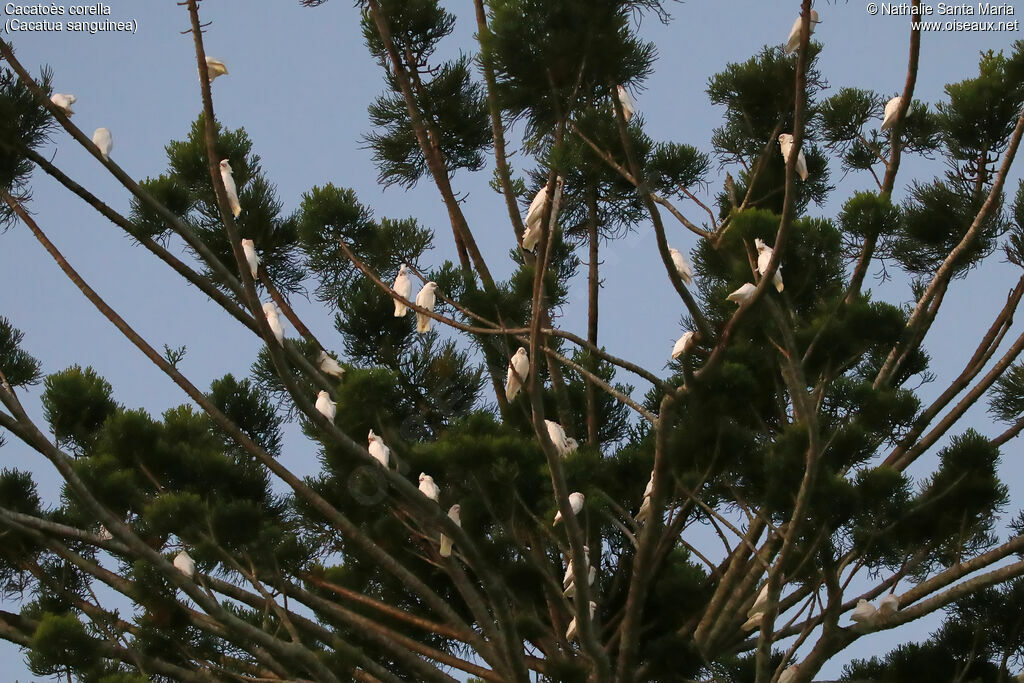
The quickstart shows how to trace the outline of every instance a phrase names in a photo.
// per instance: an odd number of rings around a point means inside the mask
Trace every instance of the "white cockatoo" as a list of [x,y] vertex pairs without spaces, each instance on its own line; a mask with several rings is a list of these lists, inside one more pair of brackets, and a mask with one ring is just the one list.
[[778,683],[790,683],[796,676],[798,672],[798,665],[795,664],[788,667],[783,671],[778,680]]
[[207,55],[206,60],[208,79],[211,83],[219,76],[229,74],[228,70],[225,65],[221,60],[208,56]]
[[[792,151],[793,143],[793,135],[786,133],[781,133],[778,138],[779,145],[785,162],[788,163],[789,158]],[[806,181],[809,175],[805,156],[803,150],[799,149],[797,154],[796,167],[796,172],[802,180]]]
[[427,497],[435,502],[439,502],[440,490],[433,478],[433,477],[425,473],[421,473],[418,480],[419,484],[419,490]]
[[[576,617],[573,617],[566,631],[566,640],[570,642],[576,638],[577,634],[577,621]],[[596,604],[594,601],[590,601],[589,605],[591,618],[592,620],[596,610]]]
[[[440,557],[450,557],[453,543],[452,539],[442,533],[440,537]],[[451,506],[448,512],[448,516],[457,526],[461,527],[461,507],[458,503]]]
[[[419,306],[433,312],[436,301],[436,294],[437,284],[431,281],[426,283],[416,296],[415,303]],[[417,312],[416,316],[417,320],[416,329],[418,333],[425,333],[429,331],[431,326],[431,318],[423,313]]]
[[687,331],[675,342],[671,356],[674,360],[681,355],[690,351],[693,347],[695,343],[694,338],[696,334],[692,331]]
[[880,130],[883,131],[889,130],[896,122],[902,102],[902,98],[900,95],[889,100],[884,109],[884,118]]
[[741,305],[748,301],[753,295],[756,289],[755,285],[749,283],[745,283],[739,288],[728,295],[727,300],[731,301],[739,305]]
[[[785,47],[785,52],[790,53],[796,50],[799,46],[801,37],[802,17],[798,16],[793,25]],[[813,34],[817,23],[820,23],[817,10],[810,10],[809,35]]]
[[559,454],[563,456],[567,455],[569,452],[568,438],[564,429],[559,423],[549,420],[545,420],[548,435]]
[[283,345],[284,333],[284,327],[279,317],[276,309],[272,311],[268,311],[264,307],[267,322],[275,338],[279,344]]
[[281,311],[277,306],[276,302],[272,301],[268,301],[263,304],[262,307],[265,314],[269,315],[273,314],[273,315],[281,316]]
[[[531,203],[526,216],[526,226],[522,238],[522,248],[527,251],[534,252],[541,233],[543,216],[548,200],[547,184],[540,189]],[[557,176],[555,187],[555,197],[560,197],[563,185],[563,177]]]
[[101,524],[98,534],[99,538],[104,541],[108,541],[113,540],[113,536],[105,526]]
[[[580,492],[574,492],[569,495],[570,506],[574,515],[578,515],[583,506],[585,498],[584,494]],[[557,526],[562,520],[561,510],[557,511],[554,519],[553,526]]]
[[865,599],[859,599],[856,607],[851,614],[851,620],[858,625],[869,625],[874,619],[876,612],[876,608]]
[[242,239],[241,244],[245,258],[250,270],[251,275],[255,281],[257,277],[258,267],[261,262],[260,258],[257,254],[255,248],[254,241],[250,239]]
[[645,523],[649,520],[651,507],[650,499],[653,492],[654,480],[654,471],[652,470],[648,484],[647,484],[643,495],[643,499],[639,510],[634,519],[639,524]]
[[92,140],[99,150],[102,156],[105,160],[109,160],[113,145],[112,136],[108,128],[103,127],[95,129]]
[[882,598],[879,604],[875,617],[877,619],[885,620],[894,615],[899,610],[899,597],[892,593],[889,593]]
[[189,578],[193,578],[196,570],[195,562],[185,550],[181,550],[176,556],[173,561],[173,566],[186,576]]
[[323,372],[334,377],[341,378],[346,370],[331,356],[325,351],[321,350],[318,359],[319,369]]
[[625,121],[629,123],[636,110],[635,102],[626,90],[622,85],[617,85],[616,90],[616,95],[621,105]]
[[692,269],[689,263],[683,254],[678,250],[674,248],[668,248],[676,270],[685,285],[690,285],[693,275]]
[[506,397],[508,401],[512,401],[518,393],[522,385],[522,382],[526,380],[529,373],[530,363],[528,354],[525,348],[520,347],[510,360],[506,384]]
[[228,160],[225,159],[220,161],[219,167],[221,176],[226,192],[229,205],[232,212],[235,217],[239,216],[241,212],[241,208],[237,193],[237,188],[233,176],[231,167]]
[[[575,574],[571,558],[567,557],[567,564],[563,580],[564,596],[568,598],[575,598],[576,593],[575,578]],[[589,550],[589,546],[583,546],[584,552],[584,565],[587,569],[587,573],[588,585],[592,585],[596,577],[596,569],[590,565]]]
[[371,428],[368,437],[368,450],[370,455],[386,468],[389,466],[390,450],[384,443],[380,436],[376,435]]
[[328,392],[324,390],[320,390],[315,405],[316,409],[330,421],[333,423],[337,412],[336,402],[332,401]]
[[[412,284],[408,274],[407,265],[402,263],[393,285],[394,291],[406,300],[410,299]],[[396,299],[394,303],[395,308],[394,317],[402,317],[406,315],[409,309],[404,303]]]
[[66,94],[56,93],[51,96],[51,102],[63,111],[66,116],[71,117],[74,113],[71,107],[78,99],[72,94]]
[[576,451],[578,448],[578,443],[575,439],[571,437],[567,437],[565,441],[566,441],[566,450],[563,455]]
[[[755,246],[758,254],[757,261],[757,269],[759,274],[763,275],[767,269],[773,255],[773,248],[769,247],[760,239],[756,237]],[[784,286],[781,271],[781,264],[776,269],[773,278],[773,284],[778,292],[783,292]]]
[[747,631],[752,630],[759,627],[763,618],[763,613],[767,604],[768,596],[768,584],[767,580],[759,593],[754,603],[748,611],[747,615],[749,619],[741,626],[742,630]]

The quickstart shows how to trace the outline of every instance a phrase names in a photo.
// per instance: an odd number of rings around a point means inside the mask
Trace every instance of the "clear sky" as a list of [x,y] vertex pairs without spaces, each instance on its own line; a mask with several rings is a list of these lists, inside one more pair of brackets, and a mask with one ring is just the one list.
[[[359,140],[369,129],[365,108],[382,89],[381,73],[364,46],[352,1],[334,0],[317,9],[302,8],[296,0],[250,2],[207,0],[201,4],[207,54],[224,59],[231,72],[213,85],[217,116],[225,126],[246,128],[287,212],[296,209],[304,190],[329,182],[352,189],[380,216],[415,216],[439,235],[437,247],[429,256],[435,264],[454,255],[446,213],[429,179],[410,192],[378,187],[370,153]],[[54,90],[77,95],[74,121],[88,133],[101,125],[113,131],[115,161],[138,180],[165,170],[164,144],[185,136],[201,105],[187,11],[173,0],[109,1],[110,15],[89,20],[137,21],[136,34],[9,33],[21,62],[35,74],[46,63],[54,69]],[[74,197],[37,172],[32,207],[41,226],[87,280],[156,347],[186,345],[189,353],[180,367],[200,388],[227,372],[245,376],[260,341]],[[83,299],[21,225],[0,236],[0,312],[26,333],[25,346],[51,373],[75,363],[92,366],[113,384],[118,402],[158,415],[186,397]],[[710,135],[723,111],[710,105],[705,90],[708,78],[730,61],[741,61],[786,37],[800,5],[796,0],[694,0],[669,4],[674,19],[667,26],[647,17],[640,31],[660,52],[654,74],[635,97],[655,140],[686,142],[710,153]],[[610,351],[658,371],[669,356],[683,311],[660,266],[652,233],[644,229],[606,249],[600,337]],[[819,66],[834,93],[842,85],[874,89],[889,97],[902,89],[906,74],[908,19],[868,14],[866,1],[817,5],[822,20],[814,37],[825,45]],[[940,385],[959,371],[1018,276],[997,254],[949,292],[929,344]],[[1009,48],[1020,31],[938,32],[923,34],[917,98],[933,103],[942,100],[944,84],[976,75],[979,50]],[[468,194],[464,209],[495,277],[506,277],[513,267],[506,254],[513,243],[501,197],[488,188],[489,170],[455,176],[455,190]],[[127,213],[129,197],[78,144],[59,134],[45,154],[120,212]],[[0,451],[1,465],[34,469],[45,495],[58,491],[58,481],[38,457],[12,441]],[[456,33],[443,48],[450,54],[474,51],[472,7],[469,2],[443,2],[458,18]],[[851,191],[873,187],[870,175],[841,178],[837,163],[832,174],[839,187],[825,207],[811,206],[810,214],[832,217]],[[343,352],[328,313],[299,298],[298,311],[323,342]],[[290,428],[284,461],[302,474],[315,467],[315,447]],[[853,652],[861,656],[888,649],[899,638],[922,634],[927,628],[916,623],[899,632],[862,639]],[[911,178],[929,179],[944,170],[941,161],[904,161],[895,195],[899,200]],[[15,648],[1,643],[0,679],[31,679]],[[585,332],[585,292],[581,287],[557,324],[577,332]],[[873,277],[868,285],[893,302],[910,300],[909,288],[899,279],[881,288]],[[1004,447],[1004,478],[1020,480],[1019,443]],[[669,242],[688,252],[696,237],[670,223]],[[998,433],[977,406],[969,416],[984,434]],[[10,9],[21,2],[0,6],[0,19],[11,19]],[[693,221],[702,219],[695,206],[682,207]],[[837,675],[842,661],[832,663],[823,674]],[[35,405],[39,392],[30,392],[27,405]],[[710,190],[719,188],[724,168]]]

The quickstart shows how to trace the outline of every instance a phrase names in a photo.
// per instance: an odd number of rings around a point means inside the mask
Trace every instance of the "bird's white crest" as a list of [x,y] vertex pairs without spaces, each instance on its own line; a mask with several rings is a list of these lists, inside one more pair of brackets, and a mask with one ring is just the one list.
[[272,301],[268,301],[263,304],[262,307],[265,314],[270,314],[279,315],[281,314],[280,310],[277,306],[276,302]]
[[206,60],[208,79],[211,83],[219,76],[228,74],[229,73],[225,65],[221,60],[208,56],[207,55]]
[[[440,557],[450,557],[453,543],[452,539],[442,533],[440,537]],[[448,512],[448,516],[457,526],[461,527],[461,507],[458,503],[451,506]]]
[[[758,273],[763,276],[768,267],[774,252],[772,248],[767,246],[761,239],[755,239],[755,245],[758,253],[757,264]],[[773,283],[778,292],[782,292],[784,288],[781,272],[781,265],[778,265],[773,276]]]
[[566,443],[566,449],[563,455],[567,455],[577,450],[579,445],[575,439],[571,437],[567,437],[565,441]]
[[[574,515],[578,515],[583,506],[585,498],[584,494],[580,492],[574,492],[569,495],[570,508]],[[561,510],[556,512],[553,526],[556,526],[562,519]]]
[[189,578],[193,578],[196,568],[195,563],[188,553],[182,549],[176,556],[173,561],[173,566],[186,576]]
[[744,283],[742,286],[728,295],[727,300],[731,301],[739,305],[741,305],[748,301],[753,295],[756,289],[755,285],[748,283]]
[[636,106],[634,100],[622,85],[617,85],[615,93],[617,98],[619,101],[623,111],[623,115],[626,122],[629,123],[636,110]]
[[389,466],[390,454],[390,449],[384,443],[380,436],[376,435],[371,428],[368,437],[368,448],[369,454],[373,457],[382,465],[386,468]]
[[71,117],[74,113],[71,107],[78,99],[72,94],[55,93],[51,97],[51,102],[63,111],[66,116]]
[[279,344],[283,345],[284,335],[284,326],[279,317],[276,311],[265,311],[267,322],[275,338]]
[[[798,16],[795,20],[785,46],[785,52],[790,53],[796,50],[799,46],[801,35],[802,17]],[[809,31],[809,35],[813,34],[817,23],[820,23],[817,10],[811,10],[810,14]]]
[[99,150],[102,156],[105,160],[109,160],[113,145],[112,136],[109,130],[104,127],[95,129],[92,140]]
[[[794,140],[792,134],[784,133],[779,135],[778,140],[784,160],[788,165],[789,158],[792,151]],[[797,154],[796,167],[796,171],[798,175],[802,180],[806,181],[809,174],[806,162],[806,158],[802,149],[799,149]]]
[[[431,281],[426,283],[417,295],[415,303],[419,306],[433,312],[436,301],[436,294],[437,284]],[[417,312],[416,316],[417,320],[416,328],[418,333],[425,333],[429,331],[431,326],[431,318],[423,313]]]
[[883,131],[889,130],[896,122],[902,102],[902,98],[900,95],[889,100],[884,109],[884,118],[880,130]]
[[506,388],[506,397],[508,401],[512,401],[519,392],[523,382],[527,379],[529,373],[530,363],[529,357],[525,348],[520,347],[512,357],[510,361],[507,377]]
[[790,683],[796,676],[798,672],[798,665],[795,664],[788,667],[783,671],[778,680],[778,683]]
[[221,177],[224,185],[229,205],[234,216],[237,217],[241,214],[241,209],[237,193],[237,190],[233,175],[232,169],[228,160],[226,159],[220,161],[219,165]]
[[418,480],[419,484],[419,490],[427,497],[435,502],[439,501],[440,490],[431,476],[424,473],[421,473]]
[[261,262],[260,258],[257,254],[255,248],[254,241],[250,239],[242,239],[241,244],[243,251],[245,257],[250,270],[251,275],[255,280],[257,277],[258,267]]
[[681,355],[690,351],[693,347],[695,343],[694,341],[695,333],[692,331],[687,331],[675,342],[671,356],[674,360]]
[[[408,301],[410,297],[412,284],[408,274],[407,265],[402,263],[393,285],[394,291]],[[394,317],[402,317],[406,315],[409,309],[404,303],[396,299],[394,303],[395,310]]]
[[[576,617],[573,617],[566,631],[566,640],[570,642],[576,638],[577,634],[577,621]],[[590,601],[589,606],[590,616],[592,620],[596,609],[596,604],[594,601]]]
[[318,397],[315,404],[316,409],[330,421],[333,423],[337,411],[335,402],[331,400],[329,393],[324,390],[318,392]]
[[674,248],[669,249],[672,260],[677,272],[685,285],[690,285],[693,276],[693,272],[689,263],[683,254],[678,250]]
[[325,351],[321,350],[318,359],[319,369],[329,375],[339,378],[343,376],[345,369],[331,356]]

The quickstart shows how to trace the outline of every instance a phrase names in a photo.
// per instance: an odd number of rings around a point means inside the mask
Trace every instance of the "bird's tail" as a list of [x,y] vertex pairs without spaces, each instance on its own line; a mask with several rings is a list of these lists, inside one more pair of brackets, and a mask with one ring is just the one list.
[[440,537],[440,556],[446,558],[451,556],[452,549],[453,543],[452,539],[443,534]]
[[417,313],[417,333],[427,333],[430,329],[430,319],[429,317],[419,313]]
[[782,280],[776,272],[776,276],[774,279],[774,284],[777,291],[781,293],[784,288],[784,284]]
[[506,397],[508,401],[512,401],[518,393],[520,389],[520,385],[517,379],[513,379],[508,382],[506,389]]
[[404,317],[407,313],[409,309],[406,305],[396,299],[395,306],[394,317]]

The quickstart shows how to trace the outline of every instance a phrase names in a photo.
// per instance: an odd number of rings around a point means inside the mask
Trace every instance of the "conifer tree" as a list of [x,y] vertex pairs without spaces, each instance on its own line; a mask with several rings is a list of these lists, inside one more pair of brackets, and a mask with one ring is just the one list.
[[[846,666],[845,681],[1008,681],[1024,666],[1024,514],[1008,508],[1012,484],[997,476],[1003,450],[1024,428],[1024,336],[1011,328],[1024,290],[1024,271],[957,376],[932,400],[919,387],[932,376],[928,334],[951,284],[1000,255],[1024,270],[1024,186],[1006,187],[1024,129],[1024,45],[981,55],[977,75],[956,74],[936,104],[914,99],[921,34],[910,28],[907,76],[893,127],[880,131],[886,95],[826,83],[811,34],[811,1],[802,0],[799,48],[757,47],[709,79],[706,95],[725,115],[707,140],[656,140],[616,92],[637,92],[655,68],[656,46],[643,39],[636,18],[669,19],[662,0],[473,0],[477,51],[444,60],[455,17],[439,0],[360,0],[363,36],[382,73],[381,93],[369,108],[365,137],[384,186],[431,185],[446,208],[450,225],[434,227],[369,206],[328,177],[299,197],[281,197],[242,125],[217,118],[206,63],[200,0],[186,0],[200,85],[195,123],[166,145],[166,172],[133,180],[52,101],[52,72],[34,77],[7,40],[0,40],[0,228],[30,231],[89,302],[183,391],[182,403],[156,415],[119,401],[117,389],[90,367],[44,368],[14,321],[0,317],[0,438],[36,451],[64,479],[60,499],[43,500],[30,471],[0,471],[0,579],[7,609],[0,610],[0,637],[23,647],[34,674],[108,683],[146,680],[523,681],[805,683],[865,634],[894,630],[935,612],[945,619],[930,637]],[[49,176],[212,300],[264,343],[247,377],[226,375],[200,387],[177,368],[181,355],[139,335],[75,270],[31,213],[33,176]],[[601,255],[640,225],[654,229],[664,275],[693,334],[672,363],[655,370],[608,352],[597,332],[601,304]],[[507,262],[487,264],[458,190],[459,178],[486,172],[507,210]],[[97,199],[86,178],[70,178],[42,150],[55,138],[80,142],[118,180],[132,205],[126,216]],[[281,426],[295,420],[320,457],[314,476],[291,471]],[[882,299],[864,286],[869,271],[881,264],[911,281],[912,305]],[[289,303],[309,291],[337,334],[319,339]],[[901,159],[915,155],[942,158],[949,170],[932,179],[900,176]],[[994,435],[965,426],[964,412],[984,399],[1005,430]],[[436,282],[436,304],[429,308],[391,286],[404,263],[415,290]],[[836,173],[868,177],[876,188],[836,198]],[[570,305],[587,310],[586,332],[558,328],[558,311]],[[218,164],[229,159],[243,212],[235,218]],[[692,280],[673,259],[685,236],[691,243]],[[436,262],[428,251],[438,243],[453,244],[457,262]],[[261,261],[254,279],[241,240],[252,240]],[[441,487],[437,502],[421,492],[420,472]],[[337,404],[334,418],[315,408],[319,391]],[[528,370],[509,369],[519,348],[529,356]],[[528,226],[540,231],[534,250],[523,249]],[[39,400],[45,425],[30,418],[29,400]],[[832,217],[814,215],[828,200],[842,208]],[[797,149],[805,156],[808,178],[799,178]],[[788,161],[778,142],[792,135]],[[726,298],[746,284],[751,296]],[[271,324],[288,326],[280,343]]]

